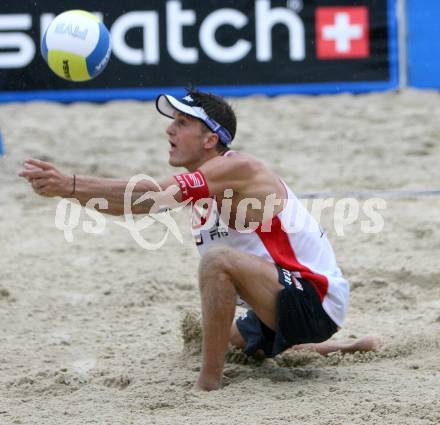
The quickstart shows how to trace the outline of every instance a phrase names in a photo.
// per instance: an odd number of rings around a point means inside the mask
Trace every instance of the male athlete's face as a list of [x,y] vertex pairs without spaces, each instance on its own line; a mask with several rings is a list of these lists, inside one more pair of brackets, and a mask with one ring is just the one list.
[[166,132],[169,138],[170,147],[169,154],[169,164],[176,167],[184,167],[190,170],[199,166],[202,158],[204,141],[206,140],[207,134],[200,120],[182,113],[176,111],[174,115],[174,119],[167,129]]

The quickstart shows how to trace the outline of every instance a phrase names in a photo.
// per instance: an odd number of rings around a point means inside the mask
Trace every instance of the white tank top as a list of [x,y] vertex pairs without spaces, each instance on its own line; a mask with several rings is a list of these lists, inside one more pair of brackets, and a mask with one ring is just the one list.
[[[225,245],[263,258],[292,272],[293,277],[306,279],[314,286],[321,300],[323,308],[329,316],[338,326],[342,326],[345,318],[348,305],[349,293],[349,284],[343,276],[337,264],[333,250],[323,230],[284,182],[288,198],[286,207],[276,216],[272,220],[270,231],[264,231],[260,225],[256,230],[246,233],[242,233],[225,225],[219,217],[216,200],[212,199],[206,213],[206,222],[200,226],[200,211],[197,206],[193,206],[193,233],[198,250],[201,255],[212,246]],[[244,301],[237,297],[237,305],[249,308]]]

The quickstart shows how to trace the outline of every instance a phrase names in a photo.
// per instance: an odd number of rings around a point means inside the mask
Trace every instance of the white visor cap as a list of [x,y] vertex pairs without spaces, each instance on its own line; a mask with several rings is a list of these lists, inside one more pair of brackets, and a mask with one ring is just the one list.
[[199,119],[203,121],[207,125],[209,129],[217,134],[221,143],[227,146],[232,142],[232,137],[229,131],[209,116],[201,106],[197,106],[195,102],[190,95],[185,96],[184,98],[178,99],[170,95],[162,94],[156,98],[156,109],[162,114],[170,118],[174,118],[174,113],[176,110]]

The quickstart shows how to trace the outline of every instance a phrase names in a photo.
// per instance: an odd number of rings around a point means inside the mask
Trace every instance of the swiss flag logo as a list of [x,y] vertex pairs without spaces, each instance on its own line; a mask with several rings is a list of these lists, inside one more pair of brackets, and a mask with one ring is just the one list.
[[364,6],[357,6],[355,7],[318,7],[316,11],[317,55],[318,59],[361,58],[365,58],[369,57],[369,29],[368,8]]

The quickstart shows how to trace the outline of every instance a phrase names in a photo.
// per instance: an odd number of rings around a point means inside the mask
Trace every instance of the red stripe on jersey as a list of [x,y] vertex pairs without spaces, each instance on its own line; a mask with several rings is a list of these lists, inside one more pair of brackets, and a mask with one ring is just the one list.
[[297,260],[295,253],[287,234],[283,229],[280,219],[277,217],[272,218],[272,225],[269,232],[263,232],[261,229],[261,224],[256,230],[256,231],[262,242],[275,262],[278,265],[291,271],[299,272],[303,278],[310,282],[315,288],[322,302],[328,290],[328,280],[326,276],[314,272]]

